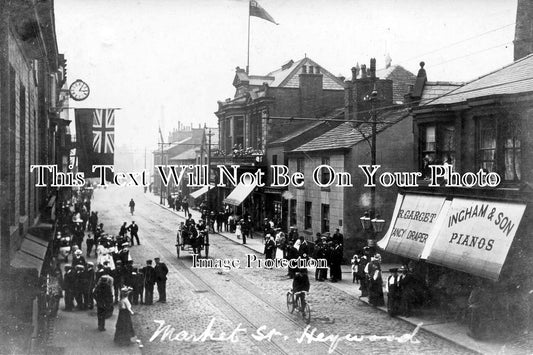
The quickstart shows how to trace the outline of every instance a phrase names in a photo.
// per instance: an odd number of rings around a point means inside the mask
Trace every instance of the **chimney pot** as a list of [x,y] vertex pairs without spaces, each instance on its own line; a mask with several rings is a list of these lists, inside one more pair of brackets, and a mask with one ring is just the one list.
[[357,69],[356,67],[352,67],[351,69],[352,75],[352,82],[354,82],[356,80],[357,76]]
[[366,64],[362,64],[361,67],[361,78],[367,78],[367,75]]

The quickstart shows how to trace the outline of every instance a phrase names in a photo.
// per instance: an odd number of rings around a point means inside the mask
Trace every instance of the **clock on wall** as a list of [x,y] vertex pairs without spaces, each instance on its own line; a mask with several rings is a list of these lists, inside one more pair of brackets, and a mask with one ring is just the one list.
[[78,79],[72,83],[69,88],[69,94],[72,99],[76,101],[80,101],[84,100],[89,96],[90,90],[88,84],[83,81],[79,79]]

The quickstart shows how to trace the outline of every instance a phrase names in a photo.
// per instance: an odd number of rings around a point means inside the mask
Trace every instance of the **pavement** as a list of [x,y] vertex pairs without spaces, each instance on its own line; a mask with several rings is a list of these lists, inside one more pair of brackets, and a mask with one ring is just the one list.
[[[486,341],[480,341],[473,339],[467,335],[468,331],[468,327],[465,323],[435,311],[425,311],[411,317],[404,317],[398,316],[396,318],[411,324],[439,337],[471,351],[483,354],[499,354],[506,353],[510,354],[523,353],[523,349],[513,349],[513,346],[496,340]],[[335,283],[330,283],[331,286],[348,294],[355,297],[361,302],[369,304],[367,297],[360,297],[360,293],[358,285],[352,283],[351,267],[343,264],[342,268],[343,280]],[[262,254],[264,250],[264,242],[262,236],[258,234],[253,238],[247,238],[247,242],[242,246],[251,250]],[[150,193],[145,193],[146,198],[160,207],[168,210],[185,220],[185,213],[182,211],[177,211],[173,210],[167,206],[159,204],[159,197]],[[218,234],[238,244],[242,244],[242,239],[236,237],[235,233],[221,232],[216,234]],[[197,221],[200,219],[200,212],[190,209],[193,218]],[[398,267],[401,265],[387,264],[383,264],[383,270],[387,270],[394,267]],[[383,272],[383,278],[385,281],[388,277],[388,272]],[[377,307],[380,311],[387,312],[386,307]],[[309,271],[313,275],[313,269]]]
[[[130,346],[122,347],[117,346],[114,342],[115,326],[118,316],[118,308],[115,303],[112,317],[108,318],[105,323],[106,331],[101,332],[97,328],[96,306],[93,310],[83,310],[64,311],[65,306],[63,297],[60,304],[58,314],[56,318],[50,320],[48,335],[46,342],[41,349],[38,349],[40,354],[69,355],[97,355],[110,354],[115,355],[142,354],[143,344],[134,337]],[[90,257],[86,258],[84,248],[84,256],[87,262],[92,261],[96,266],[96,259],[93,252]],[[132,318],[134,329],[139,329],[136,325],[137,320],[134,314]]]

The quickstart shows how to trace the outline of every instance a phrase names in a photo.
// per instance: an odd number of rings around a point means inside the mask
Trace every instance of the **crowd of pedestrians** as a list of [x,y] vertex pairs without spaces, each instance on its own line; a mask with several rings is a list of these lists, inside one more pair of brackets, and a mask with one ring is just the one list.
[[[83,311],[96,309],[98,330],[106,332],[105,321],[113,315],[114,308],[118,308],[118,317],[115,327],[115,342],[119,345],[129,345],[134,334],[131,317],[134,313],[131,306],[140,304],[153,305],[154,286],[157,285],[159,302],[166,303],[166,286],[168,267],[157,257],[153,260],[147,260],[144,266],[135,265],[129,249],[136,242],[139,246],[138,225],[133,221],[129,225],[125,221],[116,236],[105,231],[103,223],[98,223],[98,212],[90,212],[90,197],[82,192],[74,195],[71,203],[63,205],[57,214],[58,230],[53,246],[53,252],[57,262],[51,281],[53,296],[57,303],[52,315],[56,316],[60,298],[64,298],[65,311]],[[87,220],[83,219],[81,211],[87,210]],[[66,263],[61,271],[60,264],[61,260]],[[85,258],[82,249],[85,238]],[[88,261],[94,253],[95,261]]]

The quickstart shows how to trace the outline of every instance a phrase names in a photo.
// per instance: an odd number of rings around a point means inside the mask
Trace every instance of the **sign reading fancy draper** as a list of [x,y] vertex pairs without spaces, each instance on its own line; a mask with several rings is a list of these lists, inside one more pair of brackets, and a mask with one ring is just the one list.
[[432,263],[438,264],[483,277],[497,280],[511,244],[525,209],[525,204],[518,204],[454,198],[434,243],[427,256],[427,260]]
[[403,199],[401,206],[397,211],[394,217],[394,223],[388,233],[389,240],[385,249],[392,253],[415,259],[419,258],[437,221],[437,218],[445,201],[445,197],[433,196],[411,195],[406,195]]

